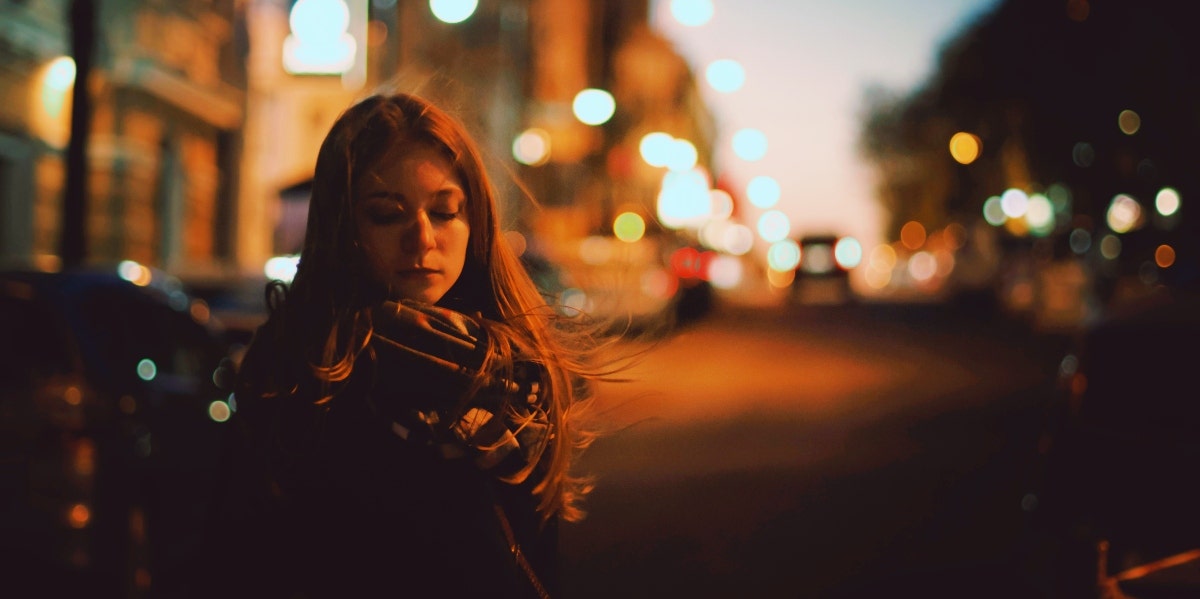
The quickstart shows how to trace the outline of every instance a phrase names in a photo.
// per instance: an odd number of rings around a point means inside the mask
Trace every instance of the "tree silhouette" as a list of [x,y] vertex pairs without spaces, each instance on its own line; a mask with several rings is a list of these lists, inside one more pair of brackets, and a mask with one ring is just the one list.
[[[1105,213],[1114,195],[1125,193],[1137,199],[1148,213],[1153,211],[1155,194],[1166,185],[1179,191],[1184,206],[1175,220],[1150,218],[1145,226],[1122,236],[1124,272],[1138,269],[1161,243],[1170,243],[1177,251],[1180,261],[1168,272],[1177,280],[1194,280],[1199,269],[1196,218],[1187,216],[1188,204],[1199,192],[1200,134],[1200,48],[1188,17],[1188,3],[1165,0],[1061,0],[1005,0],[944,46],[934,76],[909,95],[898,98],[880,90],[869,90],[860,143],[861,152],[880,170],[878,196],[893,218],[889,229],[894,239],[903,223],[916,218],[930,229],[954,221],[979,220],[984,200],[1014,186],[1036,194],[1057,183],[1070,191],[1070,216],[1060,221],[1053,237],[1062,237],[1073,228],[1084,228],[1096,237],[1106,233]],[[982,140],[983,154],[972,164],[957,164],[948,152],[948,140],[957,130],[973,133]],[[1118,127],[1118,117],[1127,109],[1140,116],[1140,128],[1131,134]]]

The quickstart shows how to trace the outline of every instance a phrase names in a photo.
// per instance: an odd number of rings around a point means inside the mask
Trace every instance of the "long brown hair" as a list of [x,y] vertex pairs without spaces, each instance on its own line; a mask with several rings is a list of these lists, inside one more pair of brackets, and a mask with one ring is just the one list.
[[267,287],[269,318],[256,335],[241,365],[238,390],[252,397],[277,397],[284,401],[312,401],[322,406],[333,400],[352,374],[357,360],[370,359],[371,352],[365,351],[372,332],[370,308],[383,297],[371,284],[357,239],[353,210],[355,177],[392,146],[428,144],[445,152],[465,186],[470,233],[464,271],[439,304],[469,314],[481,313],[492,336],[512,343],[491,343],[488,365],[510,369],[515,355],[543,364],[550,375],[545,383],[546,410],[555,428],[555,441],[544,457],[543,477],[534,489],[544,519],[556,514],[570,522],[584,515],[577,502],[591,489],[589,479],[570,473],[575,456],[594,436],[579,424],[588,399],[588,381],[604,376],[589,365],[598,338],[573,324],[545,300],[516,255],[502,237],[496,211],[496,195],[478,149],[461,122],[429,102],[409,93],[372,95],[348,108],[336,121],[323,142],[317,158],[304,245],[293,282],[286,286],[276,281]]

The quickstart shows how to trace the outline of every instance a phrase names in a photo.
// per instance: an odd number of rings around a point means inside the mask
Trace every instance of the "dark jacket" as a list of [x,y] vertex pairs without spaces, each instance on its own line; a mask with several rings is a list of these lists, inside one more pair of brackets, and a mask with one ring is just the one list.
[[[538,597],[537,582],[553,593],[557,538],[557,522],[542,523],[531,489],[538,479],[537,472],[518,485],[502,482],[493,469],[480,467],[478,451],[448,451],[444,427],[425,436],[413,434],[418,427],[403,414],[455,405],[465,386],[416,356],[381,351],[374,368],[358,367],[326,409],[298,395],[284,398],[239,397],[227,440],[222,481],[214,496],[203,563],[195,578],[197,595],[273,597]],[[537,583],[531,581],[519,560],[518,551],[536,573]]]

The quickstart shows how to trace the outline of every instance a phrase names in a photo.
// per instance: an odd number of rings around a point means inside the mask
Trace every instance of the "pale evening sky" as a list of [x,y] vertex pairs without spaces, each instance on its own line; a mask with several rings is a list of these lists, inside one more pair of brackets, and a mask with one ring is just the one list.
[[[711,0],[712,18],[702,26],[684,26],[671,15],[670,0],[651,0],[651,22],[689,62],[718,125],[716,165],[740,190],[754,176],[767,175],[777,179],[782,192],[776,208],[789,215],[792,235],[829,231],[857,236],[867,250],[882,239],[883,215],[872,195],[872,170],[858,158],[856,147],[864,90],[874,83],[905,94],[930,76],[942,44],[997,4],[999,0]],[[725,94],[714,89],[704,79],[707,65],[717,59],[734,59],[745,68],[745,83],[740,89]],[[752,163],[736,157],[730,146],[734,131],[751,127],[767,134],[767,154]],[[743,221],[752,227],[763,209],[747,204]]]

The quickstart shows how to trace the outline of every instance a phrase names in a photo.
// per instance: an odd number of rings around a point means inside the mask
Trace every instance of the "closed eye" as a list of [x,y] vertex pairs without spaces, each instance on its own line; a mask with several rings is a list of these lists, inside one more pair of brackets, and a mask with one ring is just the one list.
[[398,222],[405,217],[405,211],[395,208],[373,208],[365,211],[365,215],[368,221],[373,224],[384,225]]

